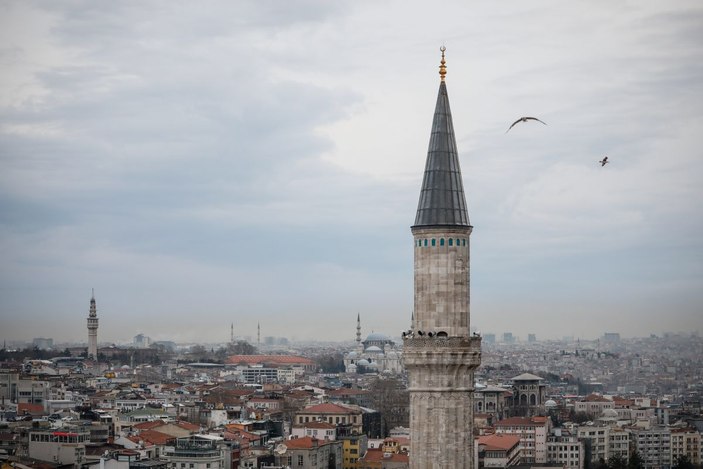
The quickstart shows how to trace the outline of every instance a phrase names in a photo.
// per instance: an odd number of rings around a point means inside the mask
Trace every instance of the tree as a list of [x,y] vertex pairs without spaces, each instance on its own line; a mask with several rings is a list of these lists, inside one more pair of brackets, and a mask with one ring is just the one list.
[[630,456],[627,467],[629,469],[644,469],[644,463],[641,457],[637,451],[635,450]]
[[338,352],[335,352],[315,357],[315,361],[320,369],[325,373],[339,373],[345,371],[344,360],[342,353]]
[[607,465],[608,469],[627,469],[628,465],[627,460],[621,456],[619,455],[614,455],[608,460],[608,464]]
[[387,437],[390,429],[399,426],[409,426],[409,392],[402,382],[398,378],[392,377],[378,377],[370,386],[372,406],[381,413],[382,425],[382,434]]
[[689,456],[687,455],[681,455],[676,458],[672,467],[672,469],[694,469],[694,466]]

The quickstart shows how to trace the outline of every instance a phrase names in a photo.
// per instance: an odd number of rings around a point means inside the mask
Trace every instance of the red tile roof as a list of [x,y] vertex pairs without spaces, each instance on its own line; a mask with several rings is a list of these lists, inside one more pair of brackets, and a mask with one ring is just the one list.
[[175,439],[173,436],[153,430],[145,430],[140,432],[137,438],[142,441],[147,442],[154,445],[164,445],[168,443],[168,441]]
[[328,396],[350,396],[365,395],[370,394],[370,391],[361,389],[338,388],[340,389],[334,389],[327,392]]
[[611,401],[604,397],[600,395],[594,394],[590,394],[583,399],[583,402],[611,402]]
[[314,422],[309,422],[298,424],[293,425],[294,428],[300,428],[321,429],[335,429],[336,427],[335,425],[327,422],[321,421]]
[[496,422],[495,425],[496,427],[517,426],[541,426],[546,423],[546,417],[535,417],[531,418],[523,417],[512,417]]
[[140,430],[147,430],[159,427],[165,424],[165,422],[161,420],[154,420],[156,421],[144,422],[133,425],[133,428]]
[[175,425],[181,428],[189,431],[194,432],[200,431],[200,426],[198,425],[193,424],[186,421],[176,421]]
[[227,358],[227,363],[232,364],[259,364],[282,365],[314,365],[315,362],[305,357],[286,355],[233,355]]
[[520,436],[505,434],[496,434],[492,435],[487,435],[478,437],[478,441],[479,445],[485,445],[487,450],[501,450],[508,451],[520,443]]
[[287,447],[291,449],[312,449],[315,444],[322,446],[335,442],[331,440],[320,440],[315,438],[309,437],[303,437],[301,438],[296,438],[284,441],[283,444]]
[[44,415],[45,413],[44,409],[43,404],[23,403],[18,403],[17,408],[17,415],[21,416],[27,414],[34,415],[32,416]]
[[371,462],[388,461],[403,463],[401,462],[409,463],[409,458],[407,453],[385,453],[379,448],[369,448],[366,453],[359,461]]
[[320,414],[346,414],[355,413],[358,411],[337,404],[327,403],[323,403],[321,404],[315,405],[306,408],[298,412],[300,413],[309,414],[309,413]]

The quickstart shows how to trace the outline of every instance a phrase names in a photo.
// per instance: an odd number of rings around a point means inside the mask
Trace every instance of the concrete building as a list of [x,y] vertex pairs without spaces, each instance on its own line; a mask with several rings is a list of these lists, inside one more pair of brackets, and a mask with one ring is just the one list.
[[188,437],[176,439],[175,446],[167,448],[163,456],[171,463],[171,467],[180,468],[200,469],[223,468],[225,460],[225,453],[224,438],[215,436],[198,434]]
[[352,434],[359,434],[363,433],[362,411],[357,408],[350,406],[346,406],[330,403],[323,403],[307,407],[297,412],[296,411],[294,423],[297,425],[304,425],[313,422],[326,422],[338,426],[340,425],[345,426],[349,425]]
[[505,468],[519,464],[521,459],[520,437],[516,435],[502,434],[494,434],[481,436],[476,439],[476,448],[478,467],[491,468]]
[[90,440],[88,431],[77,431],[73,430],[68,432],[60,431],[31,431],[29,434],[28,456],[33,459],[53,463],[59,465],[72,465],[79,468],[85,461],[86,451],[85,446]]
[[577,432],[578,438],[587,441],[587,450],[586,459],[592,463],[596,463],[601,460],[606,461],[610,458],[609,445],[609,441],[610,427],[604,426],[579,426]]
[[590,394],[583,399],[575,403],[575,411],[581,413],[585,413],[595,418],[601,416],[606,409],[615,409],[615,404],[612,399],[608,399],[603,396],[595,394]]
[[701,445],[701,434],[693,428],[687,427],[683,428],[671,428],[671,442],[672,464],[675,464],[678,459],[685,456],[689,458],[692,464],[699,465],[701,461],[701,453],[703,449]]
[[320,440],[309,437],[305,437],[295,439],[287,440],[277,445],[274,451],[275,459],[275,464],[286,467],[293,467],[303,469],[315,469],[323,467],[333,469],[342,469],[343,451],[342,452],[343,445],[342,441],[334,440]]
[[97,338],[98,322],[96,304],[93,290],[90,302],[89,317],[87,318],[88,338],[88,359],[97,360],[98,349],[97,346]]
[[403,357],[409,380],[411,444],[410,467],[416,469],[433,467],[474,468],[473,406],[474,371],[480,364],[481,338],[470,334],[469,292],[470,288],[470,236],[472,229],[469,220],[445,79],[446,65],[443,47],[440,71],[441,78],[434,116],[423,181],[414,225],[411,229],[414,241],[414,316],[411,330],[403,334],[404,344]]
[[547,462],[547,436],[549,433],[551,419],[544,417],[513,417],[497,422],[495,428],[496,434],[507,434],[519,436],[522,449],[521,464],[543,464]]
[[343,444],[343,461],[342,465],[343,469],[358,469],[359,465],[358,459],[368,451],[368,439],[367,435],[363,434],[361,435],[355,435],[341,436],[340,439]]
[[634,448],[639,454],[642,459],[644,465],[644,469],[667,469],[671,467],[672,463],[671,434],[669,428],[661,426],[658,426],[646,429],[633,428],[630,430],[631,434],[631,440],[634,444]]
[[562,431],[557,431],[556,434],[549,435],[547,438],[547,462],[551,464],[556,464],[565,469],[584,469],[585,463],[585,443],[576,436]]

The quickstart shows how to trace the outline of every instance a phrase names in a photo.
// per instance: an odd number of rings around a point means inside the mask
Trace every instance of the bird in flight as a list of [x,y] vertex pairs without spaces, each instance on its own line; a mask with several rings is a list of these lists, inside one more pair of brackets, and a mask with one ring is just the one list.
[[548,125],[546,123],[537,118],[533,117],[522,117],[518,119],[513,123],[512,123],[506,132],[507,133],[514,126],[518,123],[521,122],[526,122],[529,120],[534,120],[543,123],[544,125]]
[[602,160],[599,161],[602,167],[609,163],[608,158],[606,155]]

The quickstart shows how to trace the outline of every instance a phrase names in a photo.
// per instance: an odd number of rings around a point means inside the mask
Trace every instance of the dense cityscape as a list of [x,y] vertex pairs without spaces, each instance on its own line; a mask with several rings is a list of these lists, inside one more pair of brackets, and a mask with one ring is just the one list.
[[[226,343],[180,344],[166,341],[154,342],[142,333],[127,344],[98,344],[97,360],[88,356],[87,344],[54,344],[52,338],[38,338],[29,343],[13,343],[0,351],[0,455],[15,467],[199,467],[284,467],[409,468],[409,408],[406,372],[396,364],[402,361],[402,339],[378,333],[364,334],[346,343],[293,343],[278,337],[240,339],[232,326],[231,340]],[[542,341],[536,334],[518,338],[507,332],[496,339],[492,333],[484,337],[481,366],[477,369],[474,408],[474,450],[478,467],[562,467],[568,469],[616,467],[700,467],[702,450],[703,340],[697,335],[674,334],[624,339],[617,333],[607,333],[595,340]]]

